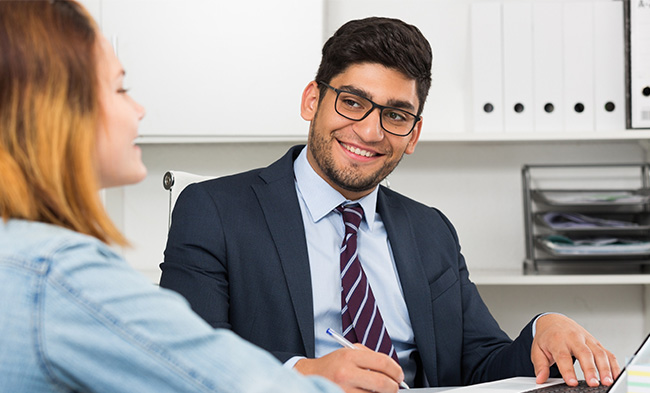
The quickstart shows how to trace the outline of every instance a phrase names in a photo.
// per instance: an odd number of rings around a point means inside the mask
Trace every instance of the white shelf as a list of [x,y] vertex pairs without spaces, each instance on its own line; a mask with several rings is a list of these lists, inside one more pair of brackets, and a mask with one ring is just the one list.
[[431,133],[422,135],[421,140],[428,141],[426,140],[445,142],[506,142],[529,141],[598,141],[635,140],[650,139],[650,130],[613,130],[611,131],[567,132],[507,132],[491,133],[469,132]]
[[[438,132],[425,133],[420,137],[420,142],[448,142],[452,143],[481,142],[522,142],[577,141],[585,141],[650,140],[650,130],[614,130],[607,132],[598,132],[594,131],[588,132],[538,133],[487,133],[465,132],[448,132],[444,133]],[[224,135],[149,135],[141,136],[136,140],[137,144],[181,144],[204,143],[235,143],[286,142],[305,143],[307,129],[304,136],[293,135],[248,135],[244,136]]]
[[470,270],[470,278],[475,284],[480,285],[514,286],[521,285],[636,285],[645,285],[650,284],[650,274],[604,274],[582,275],[560,275],[542,274],[536,275],[530,274],[524,275],[521,269],[483,270],[476,270]]

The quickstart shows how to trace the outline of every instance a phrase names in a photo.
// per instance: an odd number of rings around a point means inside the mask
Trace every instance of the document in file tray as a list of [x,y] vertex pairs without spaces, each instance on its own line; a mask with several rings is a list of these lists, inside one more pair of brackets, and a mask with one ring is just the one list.
[[648,202],[650,198],[648,195],[637,194],[627,191],[616,191],[612,192],[580,192],[568,193],[564,192],[560,193],[555,193],[551,192],[545,193],[545,197],[551,202],[562,204],[595,204],[600,203],[623,204],[631,204]]

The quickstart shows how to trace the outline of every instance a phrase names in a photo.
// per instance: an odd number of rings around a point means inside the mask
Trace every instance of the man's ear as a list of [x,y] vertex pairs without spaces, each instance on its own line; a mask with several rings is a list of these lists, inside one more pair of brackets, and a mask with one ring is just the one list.
[[304,120],[309,121],[313,120],[317,111],[319,100],[320,91],[318,87],[318,83],[312,80],[306,87],[303,92],[301,102],[301,116]]

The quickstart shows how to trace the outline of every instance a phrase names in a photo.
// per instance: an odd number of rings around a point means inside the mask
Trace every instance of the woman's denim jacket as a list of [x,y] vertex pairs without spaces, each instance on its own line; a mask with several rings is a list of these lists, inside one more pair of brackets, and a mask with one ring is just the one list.
[[213,329],[195,314],[180,295],[157,287],[131,268],[124,260],[106,245],[94,238],[51,225],[20,220],[3,222],[0,218],[0,392],[167,392],[340,392],[336,387],[323,379],[300,377],[295,371],[285,368],[269,354],[243,341],[230,331]]

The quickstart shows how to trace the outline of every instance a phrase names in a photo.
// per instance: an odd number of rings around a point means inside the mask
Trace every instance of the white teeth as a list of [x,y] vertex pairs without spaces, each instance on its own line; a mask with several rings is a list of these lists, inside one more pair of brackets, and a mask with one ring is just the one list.
[[349,146],[343,144],[344,147],[349,151],[361,156],[370,157],[374,156],[374,154],[370,152],[363,150],[359,148],[353,148]]

